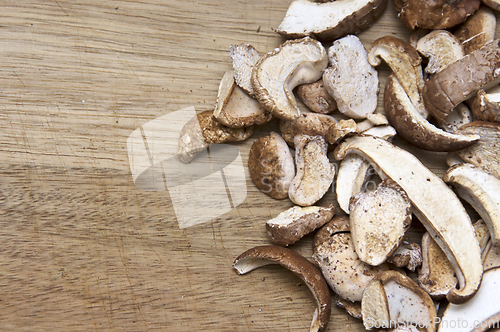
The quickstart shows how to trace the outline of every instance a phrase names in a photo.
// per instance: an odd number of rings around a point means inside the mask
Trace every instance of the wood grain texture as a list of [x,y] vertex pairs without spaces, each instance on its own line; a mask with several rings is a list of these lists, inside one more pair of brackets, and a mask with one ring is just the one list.
[[[240,206],[212,221],[184,229],[179,229],[168,192],[148,192],[137,189],[132,180],[127,153],[127,138],[136,128],[167,113],[191,106],[201,111],[213,108],[220,78],[230,67],[229,44],[246,42],[263,52],[271,51],[284,40],[271,29],[278,26],[289,4],[284,0],[228,1],[155,0],[135,1],[2,1],[0,15],[0,146],[0,331],[308,331],[315,301],[306,286],[297,278],[279,267],[265,267],[240,277],[230,267],[236,255],[256,245],[268,244],[264,222],[292,205],[289,201],[275,201],[256,190],[247,174],[247,198]],[[388,8],[377,24],[359,35],[365,45],[386,33],[408,38],[410,33],[397,18],[390,3]],[[361,322],[334,307],[328,331],[364,331]],[[445,173],[444,155],[417,151],[419,157],[439,174]],[[308,257],[312,254],[312,236],[308,236],[292,248]],[[236,143],[245,164],[252,141]],[[275,121],[256,129],[255,139],[278,126]],[[326,205],[335,199],[331,191],[320,203]],[[381,67],[382,92],[388,68]]]

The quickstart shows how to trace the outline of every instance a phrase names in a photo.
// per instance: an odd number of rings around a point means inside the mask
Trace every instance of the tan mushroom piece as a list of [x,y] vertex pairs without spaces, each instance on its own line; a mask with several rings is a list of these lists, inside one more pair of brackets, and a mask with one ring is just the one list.
[[219,144],[227,142],[233,142],[247,140],[253,133],[253,127],[237,128],[231,128],[223,125],[217,121],[213,115],[213,111],[205,111],[198,114],[187,122],[181,130],[179,134],[178,150],[177,155],[182,162],[187,163],[193,159],[197,154],[212,144]]
[[249,249],[237,257],[233,264],[233,268],[240,274],[245,274],[257,268],[270,264],[279,264],[289,270],[303,280],[313,294],[316,304],[316,308],[314,312],[310,328],[310,332],[318,332],[325,331],[330,318],[331,308],[331,297],[329,287],[318,268],[301,255],[289,249],[278,246],[260,246]]
[[434,29],[444,29],[453,27],[463,22],[478,9],[481,3],[480,0],[458,0],[454,1],[444,0],[425,1],[419,0],[406,0],[399,13],[399,18],[411,29],[419,28]]
[[288,197],[288,192],[290,184],[295,176],[295,170],[293,157],[287,144],[279,134],[273,132],[256,140],[250,149],[248,159],[248,166],[250,175],[255,185],[263,192],[276,199],[283,199]]
[[439,72],[452,63],[463,57],[464,53],[462,45],[458,39],[451,33],[445,30],[434,30],[421,38],[417,43],[416,50],[430,60],[424,71],[428,74],[431,75]]
[[361,301],[364,289],[372,279],[382,272],[388,270],[388,266],[385,264],[375,267],[369,265],[361,261],[355,251],[349,230],[349,218],[346,216],[336,216],[316,232],[313,242],[314,253],[312,257],[314,261],[319,267],[327,282],[335,293],[346,301],[355,302]]
[[262,108],[258,101],[253,98],[249,95],[235,83],[234,75],[234,71],[227,71],[224,75],[219,85],[218,93],[215,108],[213,114],[216,119],[223,125],[233,128],[239,128],[263,124],[271,120],[272,118],[272,114]]
[[425,107],[421,96],[421,92],[424,85],[424,80],[421,65],[421,58],[418,53],[411,45],[396,37],[390,36],[384,36],[374,41],[368,52],[368,60],[371,65],[375,67],[381,64],[381,58],[388,64],[412,103],[420,114],[426,119],[429,114]]
[[468,163],[457,165],[450,168],[446,173],[443,178],[446,183],[450,184],[459,197],[468,202],[478,213],[487,225],[494,245],[500,247],[500,179],[490,174],[484,170],[478,167]]
[[348,34],[352,34],[360,31],[371,25],[384,11],[387,5],[388,0],[348,0],[326,1],[294,0],[290,5],[283,20],[275,31],[286,38],[298,38],[306,36],[314,36],[322,40],[334,40],[342,37]]
[[329,67],[324,71],[323,80],[326,89],[331,96],[335,99],[339,111],[350,118],[357,119],[363,119],[374,112],[377,106],[379,86],[378,73],[369,63],[367,57],[367,53],[359,38],[353,35],[349,35],[333,42],[332,46],[328,49]]
[[272,113],[276,117],[288,120],[294,120],[300,115],[300,111],[297,105],[293,92],[294,88],[302,84],[311,83],[315,82],[321,78],[324,70],[327,66],[328,62],[327,52],[320,42],[307,37],[300,39],[287,41],[274,51],[267,54],[260,58],[253,69],[251,81],[257,99],[265,109]]
[[[403,188],[407,194],[412,204],[414,213],[446,254],[453,266],[459,280],[460,288],[454,289],[448,293],[447,298],[451,303],[464,303],[472,297],[480,286],[482,273],[481,256],[480,249],[469,216],[458,198],[453,192],[442,180],[426,167],[412,154],[384,140],[375,137],[361,136],[348,138],[335,149],[334,155],[337,160],[341,160],[351,152],[362,156],[371,162],[383,178],[390,178]],[[441,204],[444,200],[447,204]]]
[[497,85],[485,91],[482,89],[478,90],[477,95],[471,100],[470,107],[472,112],[477,120],[487,121],[492,122],[500,122],[500,85]]
[[331,186],[335,175],[335,166],[329,160],[327,155],[328,145],[322,136],[312,136],[300,134],[294,137],[295,152],[296,174],[290,185],[288,194],[291,201],[296,204],[302,206],[308,206],[312,205],[321,199]]
[[283,137],[290,147],[294,147],[294,138],[298,135],[302,134],[312,136],[316,136],[318,135],[326,138],[330,127],[338,122],[333,116],[315,113],[302,113],[296,120],[280,120],[280,130]]
[[500,40],[496,40],[487,44],[481,48],[465,56],[451,64],[428,80],[425,84],[422,93],[423,99],[426,107],[433,116],[439,121],[444,121],[450,112],[460,103],[472,97],[480,89],[486,90],[500,82]]
[[383,263],[400,245],[406,232],[411,224],[412,217],[410,201],[404,190],[392,180],[388,179],[380,182],[374,191],[368,192],[361,192],[351,197],[349,209],[350,228],[355,250],[358,255],[360,260],[373,266],[377,266]]
[[[468,54],[482,47],[488,43],[494,40],[496,23],[496,17],[493,11],[487,7],[481,7],[462,24],[455,30],[454,34],[461,43],[463,45],[464,53]],[[484,3],[489,0],[485,0]]]
[[298,86],[296,91],[299,98],[302,102],[306,106],[313,112],[321,114],[329,114],[337,110],[337,105],[335,100],[327,91],[325,87],[322,79],[321,79],[313,83],[305,84]]
[[430,332],[435,331],[437,319],[436,309],[432,300],[412,279],[396,271],[385,271],[372,280],[364,292],[361,304],[362,310],[363,323],[366,329],[370,330],[374,328],[395,328],[399,325],[407,326],[414,325],[423,328]]
[[500,146],[498,143],[500,139],[500,124],[480,121],[476,121],[463,126],[457,130],[457,134],[464,135],[478,135],[482,138],[478,142],[466,148],[461,149],[453,153],[463,161],[471,163],[484,169],[491,174],[500,179]]
[[267,221],[266,224],[266,230],[269,237],[274,244],[285,246],[291,245],[301,239],[301,238],[315,230],[331,220],[336,212],[334,207],[331,205],[328,207],[313,206],[305,207],[294,206],[281,213],[276,217]]
[[386,87],[384,95],[384,103],[387,117],[392,126],[394,126],[401,137],[410,143],[422,149],[433,151],[452,151],[461,149],[471,145],[479,140],[481,136],[475,135],[461,135],[447,132],[437,127],[431,123],[420,114],[404,90],[398,79],[391,73],[386,83]]
[[449,133],[454,134],[462,126],[470,123],[474,121],[474,116],[469,108],[465,103],[461,103],[456,106],[450,113],[447,118],[439,123],[439,126],[445,131]]
[[326,137],[326,141],[330,144],[337,144],[344,138],[350,135],[357,134],[359,132],[358,127],[356,123],[353,119],[342,119],[336,123],[331,125],[328,130]]
[[389,123],[387,117],[383,114],[377,113],[373,113],[367,115],[365,120],[358,122],[357,125],[358,132],[362,133],[376,126],[381,126],[388,125]]
[[422,238],[422,265],[418,275],[418,282],[421,288],[425,290],[430,296],[437,299],[444,298],[451,290],[455,288],[458,281],[455,276],[455,272],[453,267],[446,256],[446,255],[432,238],[430,234],[426,232]]
[[232,65],[234,73],[234,78],[237,85],[251,96],[255,95],[251,81],[252,72],[255,65],[262,55],[251,45],[247,44],[240,44],[236,45],[230,45],[230,56],[232,60]]
[[495,327],[498,328],[500,325],[500,303],[498,300],[500,297],[500,268],[494,268],[484,272],[482,284],[476,295],[470,301],[465,304],[459,305],[453,304],[449,304],[443,314],[438,328],[438,332],[476,332],[485,331]]
[[422,265],[422,251],[420,246],[416,243],[411,243],[403,242],[394,252],[391,256],[387,258],[387,262],[393,264],[397,267],[404,268],[404,267],[413,272],[420,266]]

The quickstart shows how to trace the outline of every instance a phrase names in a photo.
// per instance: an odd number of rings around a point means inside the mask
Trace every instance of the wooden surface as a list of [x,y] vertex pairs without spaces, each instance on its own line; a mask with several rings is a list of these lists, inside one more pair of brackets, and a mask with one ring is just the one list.
[[[213,109],[219,79],[230,67],[229,44],[250,43],[263,52],[270,51],[283,41],[272,29],[278,27],[290,1],[176,1],[11,1],[2,1],[0,13],[0,146],[0,331],[308,331],[315,303],[306,286],[297,278],[280,267],[265,267],[240,277],[230,267],[235,257],[248,248],[269,243],[264,228],[265,221],[291,206],[290,202],[273,200],[258,191],[246,174],[247,196],[240,206],[211,221],[191,227],[179,229],[168,191],[150,192],[137,189],[132,179],[127,152],[127,138],[137,128],[163,115],[192,106],[198,111]],[[408,37],[409,31],[398,21],[391,2],[382,19],[360,36],[365,45],[385,34]],[[335,306],[328,331],[363,331],[361,323]],[[439,173],[445,169],[444,155],[418,151],[418,156]],[[310,235],[292,248],[308,257],[312,254]],[[239,149],[245,165],[252,140],[234,145]],[[274,122],[256,130],[255,138],[276,126]],[[335,199],[330,192],[320,204],[327,204]],[[383,67],[381,74],[382,88],[388,69]]]

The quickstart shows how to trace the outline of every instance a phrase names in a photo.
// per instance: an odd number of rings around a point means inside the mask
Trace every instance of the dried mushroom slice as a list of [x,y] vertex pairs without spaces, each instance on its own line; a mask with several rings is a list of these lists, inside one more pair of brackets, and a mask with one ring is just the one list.
[[432,29],[444,29],[453,27],[463,22],[478,9],[481,3],[480,0],[457,0],[453,1],[445,0],[426,1],[418,0],[406,0],[399,13],[399,18],[411,29],[419,28]]
[[403,242],[386,261],[400,268],[406,267],[409,270],[415,272],[416,268],[422,265],[422,251],[420,246],[416,243],[409,243]]
[[316,229],[322,226],[333,218],[335,211],[335,209],[332,204],[328,208],[317,206],[302,207],[296,206],[292,207],[281,213],[276,217],[267,221],[266,226],[267,233],[272,242],[278,245],[285,246],[291,245]]
[[274,51],[267,54],[259,59],[252,72],[252,85],[257,99],[265,109],[269,111],[274,115],[279,118],[290,120],[296,119],[300,115],[300,111],[298,107],[292,90],[299,85],[314,82],[321,78],[322,74],[328,63],[328,59],[326,51],[320,42],[307,37],[300,39],[287,41]]
[[386,264],[375,267],[369,265],[359,260],[358,255],[356,254],[349,230],[349,218],[346,216],[337,216],[317,231],[313,241],[314,253],[312,257],[314,261],[320,268],[325,279],[336,294],[345,300],[352,302],[357,302],[361,301],[365,287],[369,284],[370,281],[383,271],[389,270]]
[[399,246],[402,242],[403,238],[411,223],[411,205],[407,196],[404,190],[392,180],[386,179],[380,183],[374,191],[358,194],[350,198],[350,227],[356,253],[358,254],[360,260],[368,264],[375,266],[382,264]]
[[[351,197],[354,195],[364,191],[364,185],[374,172],[371,168],[370,163],[363,158],[353,154],[345,157],[340,163],[338,171],[337,179],[335,184],[336,188],[337,200],[340,207],[346,214],[350,213],[349,205]],[[370,168],[373,172],[369,172]]]
[[430,60],[424,71],[428,74],[431,75],[439,72],[450,64],[456,61],[464,56],[464,53],[462,45],[458,39],[451,33],[445,30],[435,30],[422,37],[417,43],[416,50]]
[[[347,139],[335,149],[334,155],[337,160],[342,160],[348,153],[354,153],[362,156],[371,162],[380,172],[381,177],[392,179],[405,190],[412,204],[414,213],[443,250],[454,267],[460,284],[460,289],[454,289],[447,294],[447,299],[453,303],[464,303],[472,297],[480,286],[482,273],[481,256],[480,249],[469,217],[461,202],[451,189],[437,176],[410,153],[384,140],[375,137],[361,136],[356,136]],[[448,204],[441,204],[444,200]]]
[[283,199],[288,197],[289,186],[295,175],[295,170],[293,157],[288,146],[281,136],[275,132],[271,132],[270,134],[260,138],[255,141],[250,149],[248,160],[248,165],[251,178],[254,183],[261,191],[274,198],[279,199]]
[[482,138],[476,143],[466,148],[456,151],[455,154],[463,161],[471,163],[484,169],[491,174],[500,179],[500,146],[497,144],[500,139],[500,124],[480,121],[476,121],[463,126],[457,130],[457,134],[466,135],[478,135]]
[[460,127],[466,124],[473,122],[474,118],[472,112],[469,108],[465,103],[461,103],[456,106],[451,112],[445,120],[440,122],[439,125],[446,132],[454,134]]
[[381,58],[388,64],[412,103],[420,114],[426,119],[429,114],[425,108],[422,98],[421,93],[424,84],[424,80],[421,65],[421,58],[415,48],[401,39],[393,36],[384,36],[374,41],[368,52],[368,61],[373,66],[377,66],[381,64]]
[[233,128],[239,128],[262,124],[271,120],[272,114],[262,108],[258,101],[248,95],[245,91],[235,84],[234,75],[233,71],[227,71],[220,82],[216,104],[213,114],[216,119],[223,125]]
[[487,7],[481,7],[462,24],[455,30],[454,34],[461,43],[463,45],[464,53],[468,54],[482,47],[488,43],[494,40],[496,23],[496,17],[493,11]]
[[279,264],[299,277],[308,287],[311,291],[316,302],[316,308],[314,312],[311,324],[310,332],[320,332],[325,331],[331,314],[331,298],[330,291],[326,282],[317,267],[301,255],[289,249],[278,246],[259,246],[250,249],[238,256],[233,263],[233,268],[240,274],[245,274],[257,268],[270,264]]
[[413,325],[424,328],[430,332],[435,331],[437,314],[436,309],[432,300],[412,279],[396,271],[385,271],[380,274],[368,285],[361,301],[363,322],[364,326],[369,330],[376,328],[395,328],[399,325],[408,326]]
[[356,123],[353,119],[349,119],[345,120],[342,119],[336,123],[331,125],[328,130],[328,132],[325,138],[329,144],[336,144],[340,142],[344,138],[348,136],[356,134],[359,132],[358,127]]
[[311,111],[316,113],[323,114],[329,114],[337,110],[337,105],[334,98],[328,93],[325,87],[322,79],[321,79],[313,83],[305,84],[298,86],[296,91],[299,98]]
[[481,287],[473,298],[466,305],[461,305],[449,304],[443,314],[442,319],[440,319],[439,332],[476,332],[485,331],[500,326],[500,303],[498,300],[500,297],[500,287],[498,287],[500,280],[500,268],[496,268],[485,271]]
[[219,144],[227,142],[242,141],[250,137],[253,133],[253,127],[237,128],[231,128],[223,125],[214,118],[213,111],[205,111],[198,114],[187,122],[181,130],[179,135],[178,150],[177,154],[182,162],[187,163],[193,159],[197,154],[212,144]]
[[376,110],[379,87],[378,73],[368,62],[366,50],[358,37],[350,35],[333,42],[332,46],[328,50],[329,66],[325,71],[323,75],[323,80],[328,93],[333,96],[337,104],[338,110],[346,116],[356,119],[363,119]]
[[287,38],[297,38],[307,36],[314,36],[323,40],[334,40],[349,34],[357,33],[371,25],[384,11],[387,5],[388,0],[348,0],[326,1],[294,0],[290,5],[284,18],[276,30],[276,32]]
[[450,168],[445,174],[443,179],[446,183],[450,184],[459,197],[466,201],[476,210],[488,227],[494,246],[500,246],[500,179],[488,173],[481,168],[465,162],[464,164],[456,165]]
[[477,120],[487,121],[492,122],[500,122],[500,85],[497,85],[486,91],[482,89],[478,90],[477,94],[472,100],[470,107],[472,112]]
[[384,102],[386,113],[390,123],[394,126],[401,137],[413,145],[426,150],[435,151],[452,151],[464,148],[473,144],[481,138],[477,135],[469,135],[454,133],[449,133],[435,126],[420,114],[404,90],[398,79],[392,73],[387,80],[384,96]]
[[486,90],[500,82],[500,40],[496,40],[487,44],[481,48],[461,58],[448,66],[440,72],[436,74],[427,81],[422,92],[423,99],[426,107],[433,116],[440,121],[444,121],[450,112],[460,103],[472,97],[480,89]]
[[234,77],[236,84],[251,96],[254,96],[254,93],[251,81],[252,72],[255,65],[262,55],[252,46],[248,44],[239,44],[237,45],[230,45],[230,56],[232,60],[232,64],[234,73]]
[[482,0],[483,3],[491,8],[495,10],[500,11],[500,0]]
[[445,254],[433,239],[429,233],[425,233],[422,238],[422,258],[423,256],[422,266],[419,272],[418,278],[418,282],[421,288],[425,290],[430,296],[437,299],[444,298],[449,292],[451,290],[455,288],[458,281],[455,275],[454,269]]
[[333,181],[335,173],[335,166],[329,160],[327,154],[328,146],[325,140],[322,136],[312,136],[300,134],[296,136],[294,141],[295,147],[295,152],[296,174],[289,188],[289,197],[291,201],[300,206],[308,206],[312,205],[321,199],[328,190]]

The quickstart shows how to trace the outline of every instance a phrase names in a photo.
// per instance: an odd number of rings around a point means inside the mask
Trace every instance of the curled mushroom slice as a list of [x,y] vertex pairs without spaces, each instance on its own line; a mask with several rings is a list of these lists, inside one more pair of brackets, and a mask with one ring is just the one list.
[[357,123],[357,128],[360,133],[362,133],[376,126],[381,126],[390,124],[389,123],[387,118],[385,115],[378,113],[374,113],[367,115],[366,119]]
[[431,75],[439,72],[450,64],[464,56],[464,53],[462,45],[458,39],[451,33],[445,30],[433,30],[419,40],[416,46],[416,50],[424,56],[428,58],[429,62],[424,71],[428,74]]
[[494,268],[484,272],[483,280],[480,288],[477,293],[468,303],[461,305],[449,304],[444,312],[442,317],[439,321],[439,325],[438,332],[479,332],[488,330],[491,328],[498,328],[500,325],[500,303],[498,300],[500,297],[500,287],[497,286],[500,284],[500,268]]
[[[487,7],[481,7],[455,30],[454,34],[461,43],[463,45],[464,53],[468,54],[494,40],[496,23],[496,17],[492,10]],[[482,1],[486,3],[487,0]]]
[[325,40],[332,40],[337,39],[346,35],[358,32],[366,28],[374,22],[383,12],[387,5],[388,0],[348,0],[326,1],[294,0],[290,5],[284,18],[276,30],[276,32],[287,38],[297,38],[307,36],[315,36],[320,39]]
[[440,121],[444,121],[450,112],[460,103],[470,98],[480,89],[486,90],[500,82],[500,40],[496,40],[454,62],[432,77],[426,82],[422,91],[423,99],[426,107],[433,116]]
[[454,133],[462,126],[469,123],[473,122],[473,116],[472,112],[465,103],[461,103],[455,107],[445,120],[440,122],[439,125],[443,130],[449,133]]
[[382,58],[388,64],[412,103],[420,114],[425,118],[428,118],[428,113],[424,106],[421,95],[421,91],[424,85],[424,82],[421,65],[421,58],[418,53],[411,45],[396,37],[390,36],[385,36],[374,41],[368,53],[368,61],[373,66],[379,66]]
[[445,182],[451,185],[454,190],[459,196],[470,204],[478,213],[487,225],[494,245],[500,247],[500,179],[496,178],[480,168],[468,163],[464,163],[450,168],[446,173],[443,178]]
[[312,136],[316,136],[318,135],[326,138],[328,134],[329,128],[337,122],[335,118],[329,115],[313,113],[303,113],[295,120],[280,120],[280,130],[283,137],[288,144],[292,147],[294,147],[294,137],[301,134]]
[[422,251],[420,246],[416,243],[411,243],[403,242],[389,258],[388,256],[387,262],[393,264],[398,267],[401,268],[405,267],[409,270],[415,272],[416,268],[422,265]]
[[426,232],[422,238],[422,266],[419,272],[418,278],[418,282],[421,288],[425,290],[430,296],[437,299],[444,298],[449,291],[455,288],[458,281],[455,275],[454,269],[445,254],[433,239],[430,234]]
[[399,135],[408,142],[420,148],[432,151],[450,151],[457,150],[472,145],[481,138],[477,135],[462,135],[449,133],[437,127],[431,123],[420,114],[408,96],[397,78],[391,74],[387,81],[384,96],[384,103],[387,116],[390,122],[396,129]]
[[335,173],[335,166],[329,160],[327,154],[328,147],[325,139],[321,136],[301,135],[296,136],[294,141],[295,147],[295,152],[296,174],[289,187],[289,197],[291,201],[298,205],[304,206],[308,206],[312,205],[322,198],[329,188],[333,181]]
[[359,38],[353,35],[350,35],[333,42],[332,46],[328,50],[329,66],[325,71],[323,75],[323,81],[328,92],[335,99],[339,111],[349,117],[356,119],[363,119],[376,110],[377,104],[377,96],[379,89],[378,73],[368,62],[367,57],[367,53]]
[[477,120],[480,120],[494,122],[500,122],[500,85],[497,85],[486,91],[482,89],[478,90],[477,94],[472,100],[470,105],[472,112]]
[[337,105],[334,98],[328,93],[325,87],[322,79],[321,79],[313,83],[305,84],[298,86],[296,91],[299,98],[312,112],[323,114],[329,114],[337,110]]
[[293,92],[294,88],[299,85],[314,82],[321,78],[322,74],[328,63],[328,59],[326,51],[320,42],[307,37],[295,40],[288,40],[277,49],[260,58],[253,69],[251,81],[257,99],[263,107],[277,117],[289,120],[296,119],[300,114]]
[[288,197],[289,186],[295,175],[294,161],[292,155],[288,146],[281,136],[275,132],[271,132],[270,134],[260,138],[255,141],[250,149],[248,160],[248,166],[250,175],[254,183],[261,191],[274,198],[279,199],[283,199]]
[[457,0],[453,1],[445,0],[426,1],[416,0],[407,0],[402,7],[399,16],[402,22],[404,22],[409,28],[414,29],[418,27],[429,29],[444,29],[453,27],[465,21],[467,17],[476,11],[479,7],[481,3],[480,0]]
[[[454,267],[460,284],[460,289],[454,289],[448,293],[447,298],[451,303],[463,303],[470,299],[475,293],[480,285],[482,272],[481,257],[480,249],[469,216],[458,198],[448,186],[442,180],[426,167],[412,154],[384,140],[374,137],[360,136],[348,138],[335,149],[334,155],[337,160],[341,160],[350,153],[358,154],[369,160],[379,172],[381,177],[392,179],[405,190],[412,204],[415,214],[443,250]],[[446,204],[440,204],[445,200]]]
[[178,150],[177,154],[182,162],[187,163],[193,159],[197,154],[212,144],[219,144],[227,142],[242,141],[250,137],[253,132],[253,127],[237,128],[231,128],[223,125],[217,121],[213,115],[213,111],[205,111],[198,114],[187,122],[181,130],[179,135]]
[[335,209],[332,204],[328,208],[317,206],[302,207],[296,206],[292,207],[281,213],[276,217],[267,221],[266,226],[267,233],[273,243],[283,246],[287,246],[292,244],[299,240],[305,235],[310,233],[332,219],[335,213]]
[[430,332],[435,331],[437,314],[436,309],[432,300],[412,279],[396,271],[385,271],[380,274],[373,280],[369,284],[364,292],[361,304],[362,309],[363,325],[369,330],[382,327],[387,328],[395,328],[399,325],[408,326],[414,325],[423,328]]
[[320,268],[326,280],[335,293],[345,300],[352,302],[357,302],[361,301],[364,289],[374,277],[375,278],[380,272],[388,270],[388,266],[385,264],[375,267],[369,265],[361,261],[355,251],[351,236],[349,232],[349,218],[346,216],[337,216],[318,230],[314,238],[313,244],[314,250],[313,259]]
[[232,60],[232,64],[234,73],[234,77],[236,84],[251,96],[255,95],[251,82],[251,77],[253,69],[255,65],[262,55],[251,45],[247,44],[239,44],[237,45],[230,45],[230,56]]
[[404,190],[392,180],[386,179],[380,183],[374,191],[354,195],[350,200],[350,228],[355,250],[358,255],[360,260],[371,265],[376,266],[384,262],[400,245],[406,232],[411,224],[411,205]]
[[240,274],[245,274],[259,267],[270,264],[279,264],[289,270],[303,280],[312,293],[316,302],[316,307],[311,324],[310,332],[320,332],[325,330],[330,317],[331,309],[331,297],[329,288],[319,270],[303,256],[289,249],[278,246],[259,246],[247,250],[236,258],[233,264],[233,268]]
[[457,134],[464,135],[478,135],[482,138],[478,142],[466,148],[461,149],[455,152],[456,156],[463,161],[471,163],[484,169],[491,174],[500,179],[500,146],[498,142],[500,138],[500,124],[480,121],[475,121],[461,127],[457,130]]
[[219,86],[216,104],[213,114],[216,119],[222,124],[229,127],[234,128],[248,127],[254,125],[259,125],[267,122],[271,120],[272,114],[263,109],[257,100],[251,97],[235,83],[233,70],[226,72],[221,81]]

